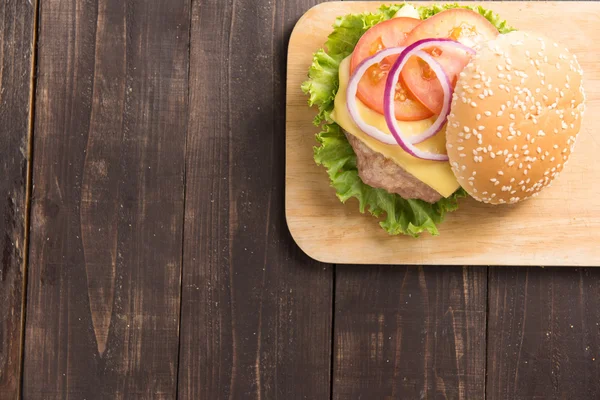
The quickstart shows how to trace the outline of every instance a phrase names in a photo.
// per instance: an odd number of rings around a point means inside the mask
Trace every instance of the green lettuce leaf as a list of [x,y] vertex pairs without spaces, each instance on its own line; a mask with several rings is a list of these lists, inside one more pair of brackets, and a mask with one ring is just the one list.
[[[356,155],[341,129],[329,116],[334,107],[334,99],[339,86],[338,71],[340,62],[351,53],[361,36],[371,27],[382,21],[392,18],[405,4],[381,6],[375,13],[351,14],[337,18],[333,26],[333,30],[325,44],[325,49],[320,49],[314,54],[313,61],[308,73],[308,78],[302,85],[302,90],[309,96],[308,104],[318,108],[318,112],[313,122],[323,130],[315,136],[319,145],[314,148],[314,158],[316,163],[325,167],[337,196],[343,203],[352,198],[358,199],[360,213],[368,211],[374,216],[380,218],[380,226],[391,235],[403,234],[417,238],[423,231],[436,236],[439,232],[436,225],[442,222],[446,213],[458,209],[458,199],[467,196],[466,190],[460,188],[449,197],[432,204],[419,200],[411,200],[365,184],[358,175]],[[425,19],[447,9],[461,7],[476,11],[490,21],[502,34],[515,30],[495,13],[480,6],[461,6],[454,3],[444,5],[416,6],[421,18]]]

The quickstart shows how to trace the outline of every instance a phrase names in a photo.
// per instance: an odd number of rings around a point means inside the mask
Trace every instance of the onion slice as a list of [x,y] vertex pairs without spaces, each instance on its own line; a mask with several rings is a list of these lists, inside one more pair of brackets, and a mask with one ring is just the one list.
[[395,136],[402,136],[395,117],[394,105],[395,85],[404,66],[411,56],[417,56],[427,63],[436,75],[441,84],[444,95],[442,111],[432,125],[425,131],[418,135],[413,136],[407,139],[411,144],[421,143],[438,133],[442,128],[446,122],[451,106],[453,89],[448,77],[439,64],[435,59],[420,49],[433,46],[452,47],[469,53],[474,54],[474,50],[454,40],[441,38],[442,39],[426,39],[420,40],[405,48],[396,61],[390,70],[386,83],[384,98],[384,110],[386,121],[391,132]]
[[[423,39],[407,47],[397,47],[384,49],[375,55],[364,60],[356,69],[349,81],[347,89],[347,107],[350,115],[357,126],[368,135],[385,144],[397,144],[406,152],[417,158],[436,161],[448,161],[447,154],[433,153],[421,150],[413,145],[423,141],[439,132],[446,121],[450,108],[452,93],[452,88],[448,78],[439,64],[430,56],[420,49],[437,45],[453,47],[472,53],[475,51],[451,39]],[[444,106],[442,112],[431,127],[424,132],[408,139],[404,138],[397,123],[395,116],[394,106],[395,82],[399,79],[399,75],[406,62],[412,56],[418,56],[428,63],[440,81],[444,90]],[[359,114],[356,100],[358,85],[363,75],[371,66],[380,62],[385,58],[396,54],[400,54],[389,73],[387,78],[384,102],[384,107],[386,122],[392,134],[391,136],[373,126],[366,123]]]
[[347,91],[347,108],[350,115],[358,127],[368,135],[385,144],[398,144],[397,140],[392,136],[366,123],[359,114],[356,100],[359,83],[366,71],[373,65],[379,63],[385,58],[389,56],[402,53],[405,47],[394,47],[385,49],[361,62],[358,66],[348,82]]

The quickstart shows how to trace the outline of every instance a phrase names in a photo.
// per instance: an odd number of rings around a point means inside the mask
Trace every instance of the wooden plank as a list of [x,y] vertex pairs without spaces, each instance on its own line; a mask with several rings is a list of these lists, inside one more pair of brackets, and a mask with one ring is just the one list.
[[88,1],[67,0],[42,2],[40,10],[40,31],[34,148],[32,217],[23,393],[26,399],[83,398],[91,399],[174,398],[176,393],[184,189],[184,162],[188,93],[189,0],[132,1],[110,0]]
[[420,398],[471,399],[483,399],[485,391],[486,268],[420,267],[385,267],[367,268],[338,266],[336,277],[333,399],[416,399]]
[[500,399],[600,399],[600,269],[589,269],[491,268],[489,279],[488,381],[487,388],[487,399]]
[[20,387],[24,276],[25,278],[26,240],[25,228],[27,217],[27,208],[26,199],[30,149],[29,142],[31,103],[31,83],[34,41],[35,2],[17,1],[2,1],[0,5],[0,176],[1,212],[0,227],[2,258],[0,264],[0,399],[18,399]]
[[285,62],[287,38],[295,21],[312,4],[312,0],[291,2],[262,0],[251,2],[202,0],[193,2],[190,83],[190,114],[187,143],[186,198],[179,393],[182,399],[328,399],[330,394],[330,368],[332,293],[332,269],[308,259],[293,242],[286,227],[283,210],[284,144],[284,102]]
[[[306,95],[301,92],[300,85],[312,60],[312,53],[322,46],[337,15],[376,9],[382,2],[329,2],[312,9],[299,22],[290,40],[290,54],[288,60],[286,149],[286,216],[293,236],[301,248],[312,257],[324,262],[358,264],[465,265],[549,265],[600,266],[600,215],[600,185],[590,185],[600,174],[600,144],[596,128],[600,123],[600,43],[595,39],[599,36],[600,2],[570,2],[567,8],[564,2],[482,2],[484,7],[494,10],[516,27],[540,32],[568,46],[577,56],[584,71],[584,83],[587,93],[587,109],[575,151],[568,166],[557,180],[537,198],[511,206],[491,206],[468,199],[462,201],[458,211],[450,214],[444,223],[440,224],[440,236],[423,235],[417,242],[409,237],[389,236],[370,214],[360,214],[356,200],[341,204],[331,187],[324,169],[314,164],[312,148],[314,144],[312,118],[316,111],[308,108]],[[548,21],[562,21],[549,25]]]

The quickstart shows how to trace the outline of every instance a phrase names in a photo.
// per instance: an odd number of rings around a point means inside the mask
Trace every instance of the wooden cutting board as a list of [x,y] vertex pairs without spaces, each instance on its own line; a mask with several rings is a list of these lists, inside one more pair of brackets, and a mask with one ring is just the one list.
[[311,122],[316,111],[307,106],[307,98],[299,89],[306,76],[313,52],[323,46],[337,16],[376,10],[383,2],[327,2],[308,10],[297,23],[289,42],[287,89],[286,152],[286,217],[290,231],[300,248],[312,258],[329,263],[366,264],[573,266],[600,266],[600,2],[487,2],[482,4],[498,13],[517,29],[538,31],[564,44],[577,54],[584,72],[584,84],[587,94],[587,109],[576,148],[567,168],[553,185],[536,198],[511,206],[489,206],[470,199],[462,200],[458,211],[449,214],[439,228],[441,236],[433,237],[425,233],[418,239],[402,236],[390,236],[379,227],[377,219],[369,214],[360,214],[355,198],[343,204],[338,200],[323,167],[315,165],[312,155],[317,129]]

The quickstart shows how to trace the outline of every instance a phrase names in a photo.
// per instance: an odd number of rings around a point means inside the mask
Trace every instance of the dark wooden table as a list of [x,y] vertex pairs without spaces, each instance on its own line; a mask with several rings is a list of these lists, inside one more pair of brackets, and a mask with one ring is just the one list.
[[287,41],[294,23],[317,0],[1,0],[0,5],[0,218],[2,257],[0,267],[0,399],[285,399],[600,399],[600,269],[345,266],[317,264],[301,252],[290,237],[284,218],[284,96]]

